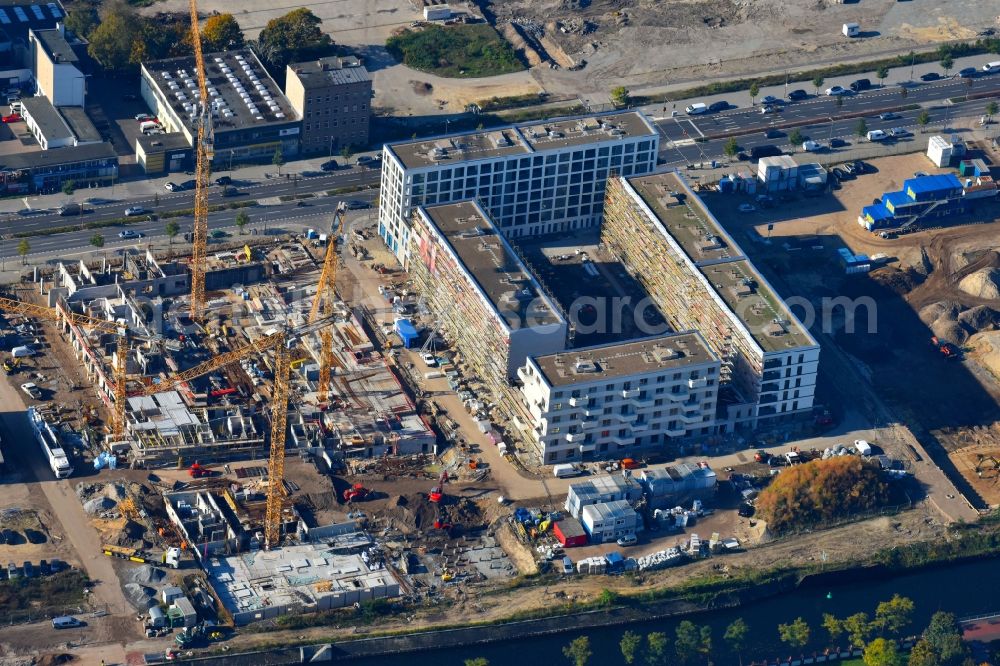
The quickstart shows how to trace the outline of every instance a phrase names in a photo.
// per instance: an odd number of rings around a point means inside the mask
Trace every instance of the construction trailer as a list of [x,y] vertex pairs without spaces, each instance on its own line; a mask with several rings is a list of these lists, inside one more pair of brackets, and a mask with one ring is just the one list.
[[679,463],[668,467],[643,469],[638,479],[642,487],[650,509],[667,509],[696,500],[705,501],[714,497],[717,487],[717,476],[707,463]]
[[594,504],[583,507],[580,520],[583,527],[589,536],[590,541],[595,544],[611,542],[627,535],[633,535],[643,529],[643,519],[626,500],[618,500],[611,502]]
[[587,534],[579,520],[572,517],[565,517],[560,520],[553,523],[553,534],[564,548],[587,545]]
[[943,220],[967,213],[971,207],[964,195],[963,183],[953,173],[921,176],[905,180],[902,190],[884,193],[879,202],[863,207],[857,222],[868,231],[876,231],[886,229],[905,231],[920,226],[936,226]]
[[725,433],[737,428],[756,428],[764,420],[788,419],[812,413],[820,346],[694,192],[678,173],[669,172],[637,177],[612,179],[608,182],[601,242],[644,288],[674,331],[697,330],[721,361],[718,407],[715,424],[706,426],[707,431]]
[[584,507],[589,505],[619,500],[636,501],[642,497],[642,488],[638,482],[629,475],[619,474],[600,476],[569,485],[565,507],[566,511],[574,518],[579,518]]

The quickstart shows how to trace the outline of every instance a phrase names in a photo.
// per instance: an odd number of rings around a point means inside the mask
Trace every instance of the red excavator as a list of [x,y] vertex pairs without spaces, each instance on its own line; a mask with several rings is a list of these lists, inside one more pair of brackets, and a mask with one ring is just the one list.
[[429,501],[437,503],[442,501],[444,494],[443,490],[445,485],[449,480],[447,470],[443,470],[439,478],[436,486],[432,487],[428,497]]
[[196,462],[189,467],[189,475],[193,478],[200,478],[209,477],[213,475],[212,471],[205,467],[200,465],[200,463]]
[[361,484],[355,484],[350,488],[343,490],[343,498],[345,502],[360,501],[366,499],[370,492],[370,491]]

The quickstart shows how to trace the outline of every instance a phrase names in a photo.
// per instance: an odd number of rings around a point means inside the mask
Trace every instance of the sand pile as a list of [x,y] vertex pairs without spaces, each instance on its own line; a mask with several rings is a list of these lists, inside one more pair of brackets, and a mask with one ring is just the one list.
[[981,305],[969,309],[963,312],[958,315],[958,322],[972,333],[996,329],[1000,323],[1000,312],[985,305]]
[[958,285],[961,290],[970,295],[978,298],[994,300],[1000,299],[1000,268],[983,268],[968,275],[961,280]]
[[124,584],[123,589],[124,593],[129,603],[138,610],[145,611],[157,604],[155,597],[155,590],[137,583],[132,582]]
[[110,510],[114,509],[117,504],[115,501],[103,496],[98,496],[86,501],[83,505],[84,509],[88,515],[96,516]]
[[161,570],[148,564],[144,564],[129,571],[127,576],[130,582],[142,585],[157,584],[161,582],[167,575]]

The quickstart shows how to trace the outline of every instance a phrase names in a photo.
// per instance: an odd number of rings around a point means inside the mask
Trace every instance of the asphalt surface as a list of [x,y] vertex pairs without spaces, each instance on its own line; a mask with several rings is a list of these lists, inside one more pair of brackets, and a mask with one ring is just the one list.
[[[845,149],[861,139],[857,135],[859,118],[863,117],[868,130],[902,128],[910,131],[910,136],[888,140],[893,143],[919,140],[917,118],[924,109],[930,113],[932,128],[946,125],[949,118],[981,116],[989,100],[1000,97],[1000,75],[981,75],[973,79],[950,78],[932,82],[907,82],[905,98],[896,85],[843,96],[839,106],[836,98],[812,91],[806,100],[776,104],[777,112],[762,114],[760,105],[701,115],[658,118],[654,121],[661,134],[661,165],[680,166],[724,159],[724,146],[734,136],[745,153],[758,146],[775,145],[789,152],[788,134],[797,128],[804,138],[827,144],[833,139],[840,139]],[[209,200],[210,205],[251,199],[269,204],[245,208],[259,232],[274,231],[284,221],[302,221],[314,217],[331,216],[340,200],[373,200],[377,193],[380,170],[359,168],[334,172],[306,171],[298,179],[273,177],[258,181],[235,179],[232,184],[240,194],[223,198],[221,187],[213,186]],[[138,205],[156,214],[192,208],[193,192],[189,191],[94,202],[83,216],[60,217],[53,209],[23,210],[0,217],[0,258],[18,257],[15,233],[121,218],[126,207]],[[90,244],[95,229],[29,238],[30,255],[72,256],[71,249],[82,255],[95,250]],[[106,227],[96,232],[105,237],[105,250],[142,246],[150,237],[165,236],[166,219],[134,222],[127,227],[144,235],[138,239],[118,239],[118,227]],[[209,230],[234,229],[235,209],[209,214]],[[318,195],[302,202],[277,202],[278,197],[312,192]],[[339,196],[326,196],[325,191],[358,186],[372,188]],[[191,216],[175,218],[181,228],[178,243],[191,228]],[[897,117],[881,121],[877,114],[892,111]],[[186,178],[178,176],[174,182],[183,182]]]

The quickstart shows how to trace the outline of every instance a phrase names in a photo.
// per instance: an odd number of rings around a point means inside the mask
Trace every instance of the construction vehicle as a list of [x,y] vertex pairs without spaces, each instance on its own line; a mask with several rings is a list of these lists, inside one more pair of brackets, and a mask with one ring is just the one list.
[[438,480],[438,483],[431,490],[428,497],[429,501],[436,503],[440,503],[443,499],[444,495],[444,487],[449,479],[447,470],[443,470]]
[[754,458],[755,462],[766,464],[770,461],[771,456],[766,451],[762,450],[755,451]]
[[975,470],[979,478],[983,478],[984,474],[984,468],[987,467],[986,462],[990,464],[987,466],[991,468],[995,479],[1000,473],[1000,462],[993,455],[978,454],[978,458]]
[[188,469],[189,476],[193,478],[198,478],[211,477],[214,472],[196,462]]
[[9,375],[14,373],[18,369],[22,362],[22,358],[12,358],[8,359],[5,359],[3,363],[3,369],[5,373]]
[[370,493],[370,490],[366,488],[361,484],[355,484],[350,488],[343,490],[343,499],[347,502],[356,501],[354,500],[361,501],[366,499]]
[[931,345],[945,358],[954,360],[960,358],[961,352],[959,348],[950,342],[942,341],[936,336],[931,336]]
[[175,569],[179,569],[181,554],[181,549],[176,547],[171,547],[158,556],[150,554],[135,548],[104,544],[101,548],[104,555],[138,563],[161,564],[168,566]]

